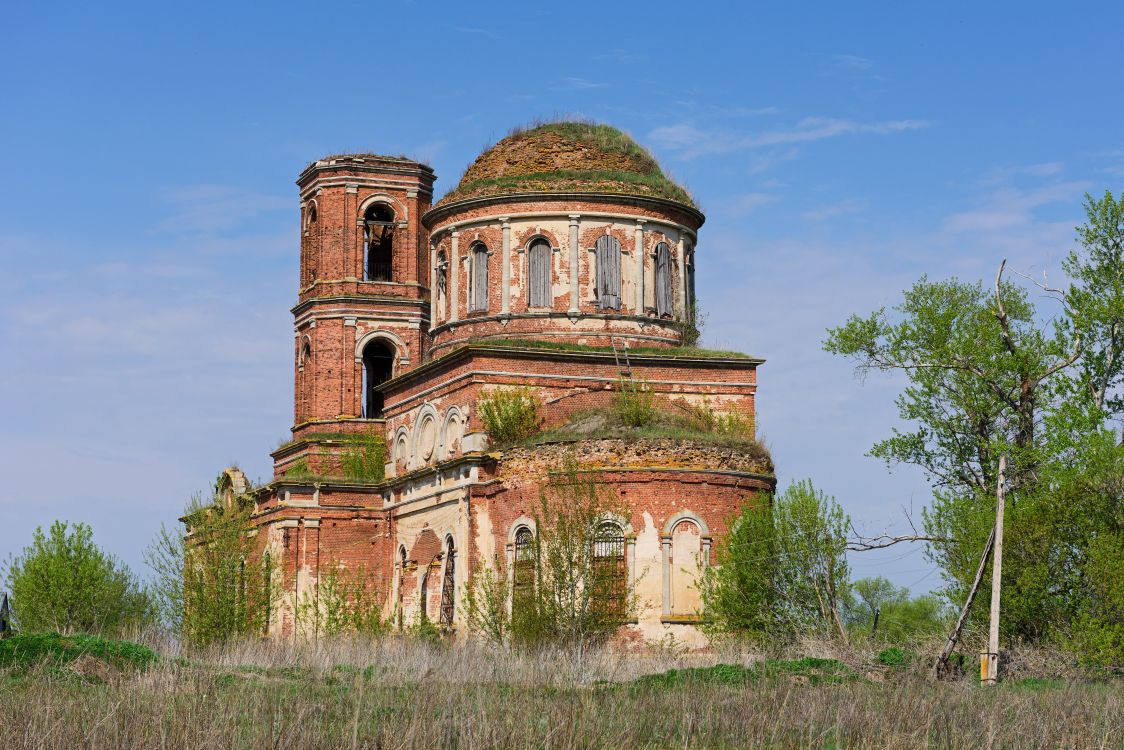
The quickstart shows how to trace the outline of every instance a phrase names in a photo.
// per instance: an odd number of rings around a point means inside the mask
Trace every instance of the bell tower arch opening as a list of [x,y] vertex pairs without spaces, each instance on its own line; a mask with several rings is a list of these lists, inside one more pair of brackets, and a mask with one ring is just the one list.
[[376,388],[392,377],[395,354],[393,347],[385,339],[374,339],[365,345],[362,351],[363,375],[363,417],[369,419],[383,418],[384,396]]
[[377,202],[371,204],[364,213],[364,279],[368,281],[392,281],[392,273],[393,244],[395,223],[393,211],[387,204]]

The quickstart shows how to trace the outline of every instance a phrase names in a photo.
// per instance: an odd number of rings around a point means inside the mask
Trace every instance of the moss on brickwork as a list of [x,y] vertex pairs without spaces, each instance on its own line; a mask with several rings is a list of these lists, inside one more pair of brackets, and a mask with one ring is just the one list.
[[655,159],[625,133],[608,125],[578,122],[557,122],[538,125],[529,129],[517,129],[478,157],[465,173],[458,186],[441,200],[438,205],[471,198],[530,192],[561,193],[604,193],[643,196],[670,199],[694,207],[695,203],[687,191],[666,176]]
[[[497,338],[495,339],[483,339],[467,347],[475,345],[565,351],[605,353],[612,353],[612,347],[584,345],[572,343],[529,339]],[[675,358],[752,359],[752,356],[742,352],[722,350],[713,350],[696,347],[629,347],[628,353],[632,355],[655,355]]]

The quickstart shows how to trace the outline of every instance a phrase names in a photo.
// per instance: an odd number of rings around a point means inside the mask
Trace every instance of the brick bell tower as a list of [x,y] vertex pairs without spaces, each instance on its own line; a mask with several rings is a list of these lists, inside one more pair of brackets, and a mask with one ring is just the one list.
[[[429,324],[429,260],[428,233],[419,219],[431,207],[434,172],[430,167],[412,160],[367,154],[330,156],[310,164],[296,179],[300,192],[301,228],[299,300],[293,309],[295,333],[295,396],[294,441],[311,434],[359,432],[382,426],[382,397],[375,388],[381,383],[421,363]],[[277,455],[278,465],[287,461]]]

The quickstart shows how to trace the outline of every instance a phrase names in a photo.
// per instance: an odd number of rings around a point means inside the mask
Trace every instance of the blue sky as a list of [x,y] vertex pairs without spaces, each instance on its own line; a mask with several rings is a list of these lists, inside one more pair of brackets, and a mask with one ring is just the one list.
[[[476,155],[517,124],[568,113],[611,123],[631,133],[692,191],[708,217],[698,247],[700,302],[710,314],[704,343],[760,354],[759,428],[775,454],[782,483],[810,476],[870,532],[902,526],[902,506],[919,511],[930,495],[922,476],[904,467],[891,473],[864,453],[897,422],[893,402],[902,382],[876,375],[857,382],[850,365],[820,351],[825,329],[852,313],[890,304],[918,276],[988,278],[1004,256],[1021,271],[1056,270],[1082,216],[1081,195],[1124,188],[1124,113],[1118,52],[1124,7],[1114,3],[683,3],[449,4],[386,1],[378,3],[23,3],[6,8],[0,70],[0,299],[1,405],[0,555],[26,545],[34,527],[57,518],[90,522],[98,540],[142,572],[141,552],[161,522],[173,522],[188,497],[234,460],[255,477],[269,476],[269,454],[291,423],[291,307],[297,278],[297,172],[328,151],[368,150],[428,160],[446,192]],[[941,582],[918,548],[853,557],[856,575],[882,574],[922,591]]]

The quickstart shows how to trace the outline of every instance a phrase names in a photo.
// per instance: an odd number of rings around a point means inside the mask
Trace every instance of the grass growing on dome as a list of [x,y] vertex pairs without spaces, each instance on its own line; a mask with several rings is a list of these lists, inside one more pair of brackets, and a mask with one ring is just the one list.
[[586,121],[562,120],[551,122],[536,121],[529,126],[515,128],[502,140],[482,153],[465,172],[459,185],[441,199],[440,204],[479,196],[526,192],[559,192],[600,193],[649,196],[673,200],[694,207],[695,203],[689,193],[665,174],[655,158],[626,133],[612,126]]

